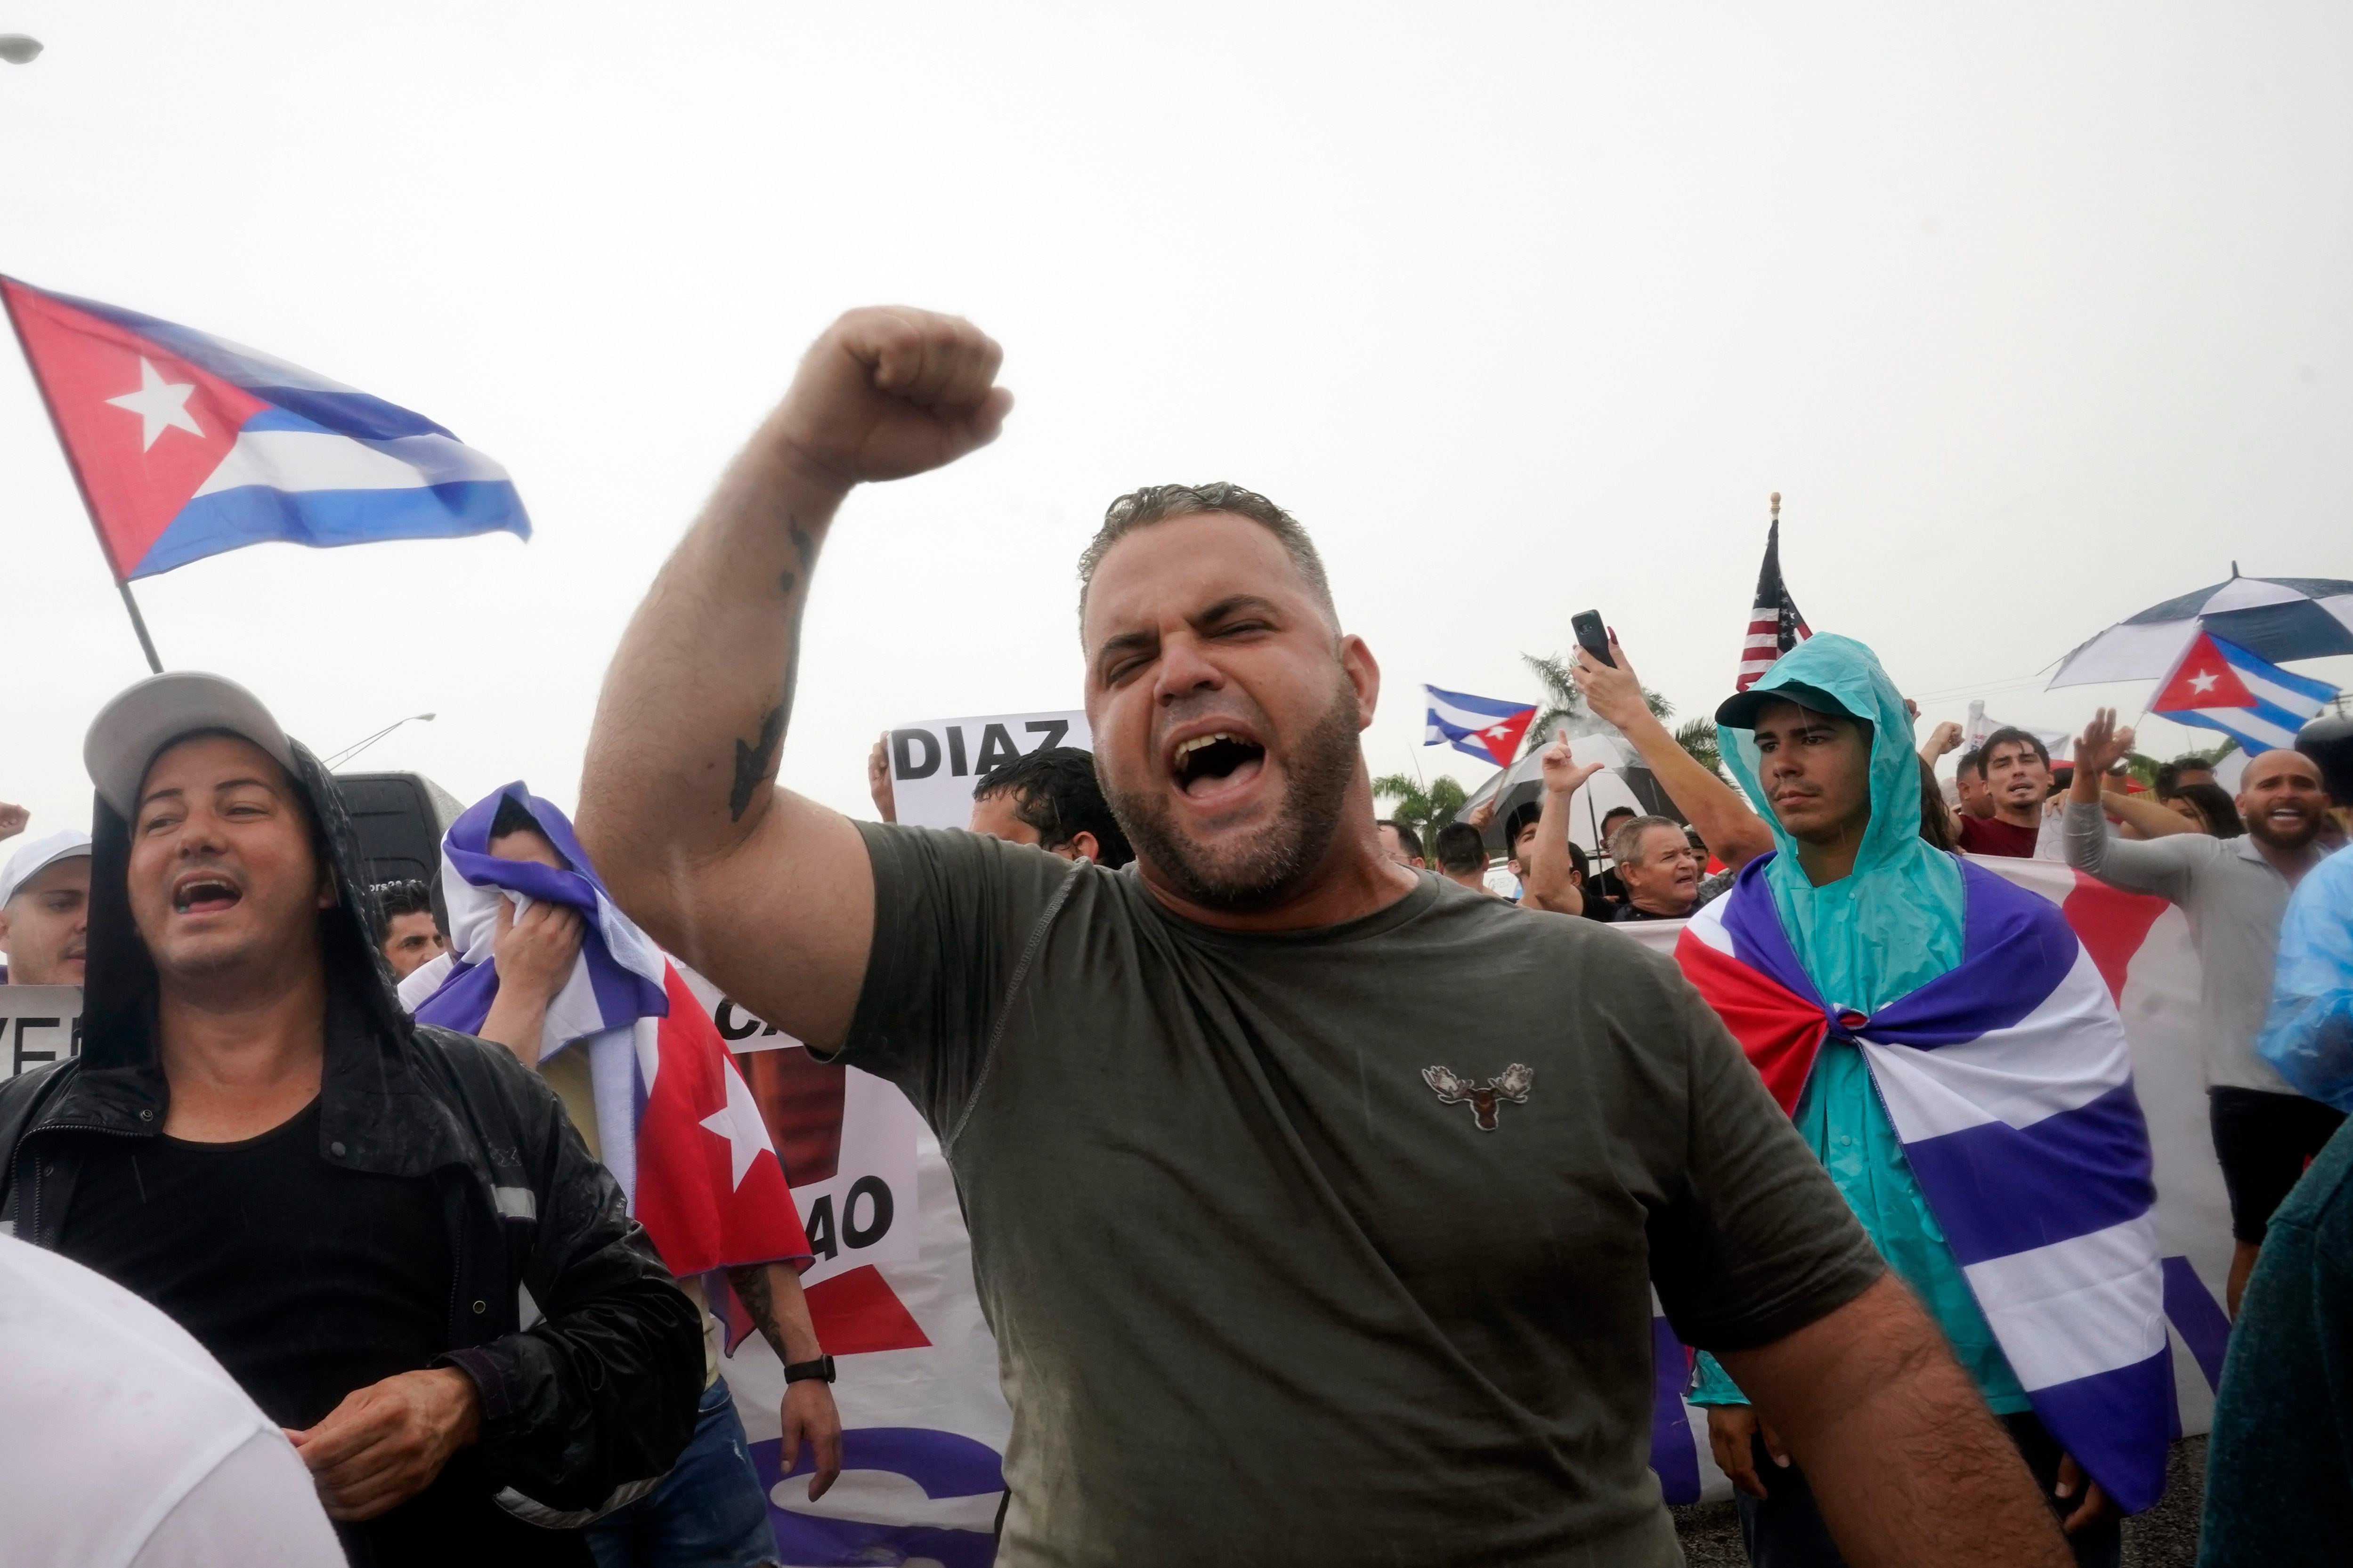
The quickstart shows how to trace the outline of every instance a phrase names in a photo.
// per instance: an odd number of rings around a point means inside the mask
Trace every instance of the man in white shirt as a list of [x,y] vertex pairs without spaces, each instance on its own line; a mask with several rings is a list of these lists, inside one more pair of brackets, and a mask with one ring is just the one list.
[[212,1568],[265,1563],[282,1568],[341,1568],[345,1561],[306,1467],[280,1430],[197,1342],[159,1310],[79,1262],[0,1236],[0,1328],[10,1347],[0,1366],[0,1501],[8,1563],[31,1568]]

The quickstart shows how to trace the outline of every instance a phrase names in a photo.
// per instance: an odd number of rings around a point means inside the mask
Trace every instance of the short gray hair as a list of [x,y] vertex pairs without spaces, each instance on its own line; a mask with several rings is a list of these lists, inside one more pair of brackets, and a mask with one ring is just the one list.
[[1082,620],[1087,596],[1099,566],[1109,551],[1129,533],[1154,523],[1189,516],[1223,513],[1240,516],[1260,524],[1276,536],[1328,618],[1337,627],[1336,611],[1324,563],[1306,531],[1289,512],[1261,494],[1225,481],[1214,481],[1197,486],[1171,484],[1145,487],[1116,498],[1106,510],[1103,522],[1081,556],[1078,568],[1082,587],[1080,611]]
[[1685,842],[1683,826],[1663,816],[1637,816],[1620,826],[1609,836],[1608,847],[1613,862],[1619,867],[1640,858],[1641,837],[1652,828],[1666,828],[1677,833],[1679,840]]

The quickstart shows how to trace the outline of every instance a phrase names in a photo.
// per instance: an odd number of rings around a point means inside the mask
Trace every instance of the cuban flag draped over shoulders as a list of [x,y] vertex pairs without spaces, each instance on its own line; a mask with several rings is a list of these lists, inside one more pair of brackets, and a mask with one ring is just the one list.
[[119,582],[128,583],[237,547],[273,540],[321,547],[398,538],[451,537],[501,531],[529,538],[530,522],[504,468],[424,416],[248,348],[134,311],[50,292],[0,277],[0,291]]
[[1701,908],[1677,940],[1676,957],[1686,975],[1725,1020],[1785,1112],[1792,1112],[1824,1041],[1835,1037],[1860,1049],[1913,1171],[1977,1300],[2043,1425],[2128,1513],[2149,1508],[2162,1491],[2174,1407],[2148,1133],[2132,1083],[2127,1041],[2107,982],[2056,904],[1965,861],[1964,954],[1958,966],[1869,1016],[1834,1007],[1817,994],[1783,931],[1764,871],[1768,856],[1746,866],[1731,893]]
[[2302,724],[2316,717],[2338,690],[2334,686],[2285,671],[2242,647],[2201,629],[2184,651],[2148,705],[2150,711],[2180,723],[2220,731],[2236,740],[2249,755],[2294,745]]
[[1536,706],[1453,692],[1425,685],[1426,705],[1425,745],[1451,743],[1455,749],[1506,768],[1515,758],[1520,742],[1536,713]]
[[[517,781],[466,810],[444,837],[442,880],[453,952],[415,971],[401,985],[402,1000],[419,1022],[479,1034],[499,993],[494,948],[501,903],[559,902],[581,914],[585,933],[572,973],[547,1007],[540,1061],[568,1050],[586,1053],[599,1154],[671,1272],[682,1279],[737,1267],[779,1261],[805,1269],[814,1258],[758,1105],[708,1016],[669,959],[613,902],[563,814]],[[569,867],[495,858],[488,846],[501,800],[512,797]],[[734,1310],[723,1278],[709,1282],[708,1298],[727,1320],[730,1350],[752,1328],[748,1314]]]

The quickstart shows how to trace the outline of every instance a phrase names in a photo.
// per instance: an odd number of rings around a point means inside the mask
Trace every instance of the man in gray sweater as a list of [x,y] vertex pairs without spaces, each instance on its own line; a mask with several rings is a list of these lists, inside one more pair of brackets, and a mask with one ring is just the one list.
[[2140,842],[2114,838],[2105,830],[2100,779],[2132,746],[2133,730],[2116,728],[2114,710],[2098,710],[2078,742],[2065,817],[2067,859],[2073,867],[2120,889],[2162,896],[2183,909],[2201,958],[2203,981],[2200,1012],[2211,1133],[2230,1198],[2235,1249],[2226,1293],[2234,1318],[2271,1215],[2343,1120],[2343,1113],[2300,1095],[2253,1048],[2270,996],[2281,925],[2293,887],[2327,854],[2320,843],[2329,801],[2317,763],[2293,749],[2264,752],[2248,762],[2235,803],[2248,828],[2246,837],[2225,840],[2194,832]]

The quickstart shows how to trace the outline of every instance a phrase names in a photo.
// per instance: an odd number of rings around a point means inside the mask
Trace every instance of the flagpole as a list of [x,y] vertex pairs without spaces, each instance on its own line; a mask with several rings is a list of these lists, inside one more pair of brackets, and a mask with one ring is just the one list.
[[117,585],[140,645],[153,673],[161,675],[164,668],[149,631],[127,582],[117,579]]
[[31,378],[44,406],[97,540],[115,583],[152,673],[160,674],[164,671],[148,629],[126,580],[115,574],[113,557],[87,484],[66,437],[48,389],[35,363],[20,321],[5,290],[0,290],[0,304],[4,304]]

